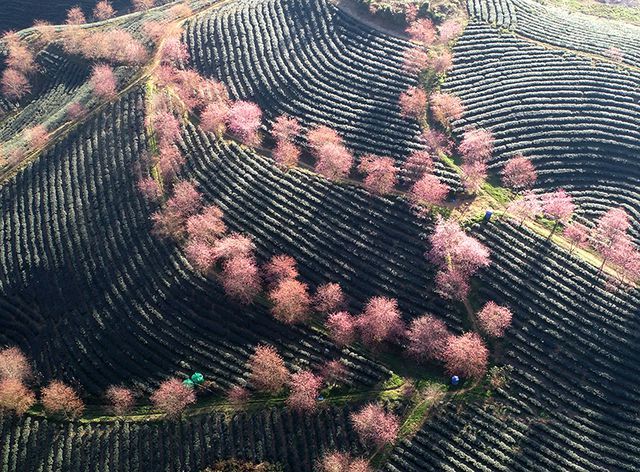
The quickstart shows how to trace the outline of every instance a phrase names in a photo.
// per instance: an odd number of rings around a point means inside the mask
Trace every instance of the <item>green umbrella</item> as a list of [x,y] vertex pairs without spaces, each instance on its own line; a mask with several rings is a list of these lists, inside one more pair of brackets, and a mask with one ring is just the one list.
[[182,383],[186,386],[192,388],[195,386],[194,382],[189,378],[185,378]]
[[194,384],[199,385],[203,383],[204,382],[204,378],[203,374],[199,373],[200,372],[195,372],[191,377],[191,379]]

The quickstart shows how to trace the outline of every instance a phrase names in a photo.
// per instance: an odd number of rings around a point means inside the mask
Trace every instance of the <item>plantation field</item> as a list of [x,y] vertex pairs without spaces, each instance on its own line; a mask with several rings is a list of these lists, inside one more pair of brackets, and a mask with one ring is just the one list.
[[[228,5],[189,23],[184,35],[195,68],[208,76],[214,77],[226,83],[233,97],[255,100],[265,112],[268,122],[283,113],[299,118],[305,128],[321,124],[334,126],[352,150],[360,154],[371,153],[390,156],[401,163],[411,151],[422,147],[417,141],[420,129],[418,123],[401,118],[398,97],[405,89],[416,84],[416,79],[402,71],[402,54],[411,45],[407,41],[377,32],[353,19],[327,1],[307,0],[293,3],[279,0],[261,0]],[[438,162],[439,176],[450,185],[459,187],[459,176]]]
[[640,171],[637,156],[640,150],[640,75],[637,71],[621,70],[605,63],[592,64],[589,59],[543,48],[498,32],[489,26],[472,22],[455,46],[456,67],[446,82],[446,88],[462,99],[467,111],[462,119],[454,122],[458,133],[470,124],[491,129],[495,137],[495,151],[489,167],[497,173],[508,159],[519,152],[532,159],[539,176],[536,187],[540,189],[564,188],[572,194],[579,206],[578,214],[592,219],[614,205],[621,205],[631,214],[636,238],[640,227],[640,204],[638,190]]

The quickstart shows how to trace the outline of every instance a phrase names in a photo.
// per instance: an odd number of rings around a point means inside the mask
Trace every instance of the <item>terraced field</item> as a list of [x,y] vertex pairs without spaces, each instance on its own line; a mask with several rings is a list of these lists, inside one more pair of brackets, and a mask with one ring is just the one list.
[[568,255],[534,234],[504,223],[476,227],[474,231],[492,250],[493,264],[480,275],[485,295],[508,304],[514,310],[514,322],[505,345],[502,362],[511,369],[494,399],[476,404],[448,405],[430,419],[416,438],[399,446],[386,470],[520,470],[586,470],[592,471],[637,470],[640,466],[638,432],[640,428],[640,389],[636,381],[640,355],[637,311],[639,292],[613,294],[605,290],[596,269]]
[[[410,86],[416,85],[416,79],[407,75],[402,69],[402,54],[410,44],[405,40],[382,34],[356,21],[325,0],[304,0],[296,3],[279,0],[260,0],[251,2],[233,3],[204,15],[189,24],[184,35],[195,68],[206,75],[214,77],[226,83],[233,97],[255,100],[266,113],[269,121],[283,113],[299,118],[306,128],[323,123],[335,128],[355,152],[388,155],[402,162],[411,151],[420,148],[417,138],[420,131],[418,123],[401,118],[398,102],[398,96]],[[439,162],[439,176],[451,185],[459,186],[459,177]]]
[[640,60],[640,29],[631,25],[595,19],[581,14],[566,12],[557,8],[542,5],[533,0],[468,0],[467,3],[470,14],[479,20],[501,28],[507,28],[526,38],[561,48],[607,57],[607,52],[611,47],[621,50],[623,62],[632,66],[637,66]]
[[[222,414],[194,416],[181,421],[93,423],[83,424],[62,424],[35,417],[23,419],[0,417],[0,455],[3,471],[11,472],[28,471],[49,472],[60,471],[71,472],[91,470],[123,470],[134,472],[169,470],[200,470],[220,460],[233,457],[259,462],[266,461],[281,464],[287,472],[311,470],[315,460],[326,450],[338,449],[359,453],[363,450],[348,420],[349,407],[329,407],[316,414],[302,416],[281,408],[271,408],[253,412],[240,412],[228,417]],[[28,452],[24,454],[15,454],[17,450]]]
[[638,191],[640,172],[637,156],[640,151],[640,74],[634,71],[621,71],[607,64],[594,65],[587,59],[534,45],[506,34],[502,35],[489,26],[472,22],[455,46],[456,67],[446,82],[446,88],[461,97],[467,110],[464,117],[455,123],[456,133],[471,124],[491,129],[496,139],[495,152],[490,166],[496,173],[513,154],[520,153],[531,158],[539,173],[538,189],[564,188],[572,194],[579,206],[579,214],[592,218],[612,206],[621,205],[633,216],[636,237],[640,226],[640,201]]

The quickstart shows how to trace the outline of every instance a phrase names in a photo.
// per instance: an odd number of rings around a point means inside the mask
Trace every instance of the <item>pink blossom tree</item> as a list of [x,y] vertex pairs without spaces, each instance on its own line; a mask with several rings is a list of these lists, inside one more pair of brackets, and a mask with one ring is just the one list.
[[175,65],[179,65],[189,60],[189,53],[186,44],[182,42],[179,36],[167,38],[163,43],[160,53],[161,57],[161,62],[165,64]]
[[93,67],[89,82],[94,94],[101,99],[110,99],[114,98],[116,94],[117,81],[112,67],[105,64],[101,64]]
[[232,257],[223,263],[222,282],[226,294],[232,298],[244,304],[250,304],[257,295],[261,289],[259,270],[254,258],[242,255]]
[[316,156],[315,170],[317,172],[330,180],[338,180],[347,177],[353,165],[353,156],[344,145],[329,144],[325,144],[318,149]]
[[93,11],[93,15],[95,19],[101,21],[109,19],[115,15],[115,11],[111,3],[107,0],[100,0],[95,6]]
[[144,11],[148,10],[154,6],[156,2],[156,0],[132,0],[132,3],[134,10],[139,11]]
[[282,254],[272,256],[270,260],[265,265],[263,269],[265,277],[269,284],[276,285],[280,282],[287,279],[294,279],[298,277],[297,263],[293,257]]
[[246,405],[250,397],[250,393],[248,389],[241,386],[235,385],[230,388],[227,392],[227,401],[236,409],[240,409]]
[[71,25],[80,25],[86,23],[86,19],[84,14],[81,8],[76,6],[71,8],[67,11],[66,24]]
[[35,150],[41,149],[49,142],[50,136],[45,126],[43,125],[37,125],[32,127],[25,130],[24,133],[25,139],[30,149]]
[[30,407],[34,405],[36,400],[35,395],[30,389],[26,387],[20,379],[12,378],[2,378],[0,381],[0,413],[6,411],[10,411],[18,415],[23,415]]
[[358,171],[365,174],[363,184],[368,191],[376,195],[382,195],[390,193],[393,189],[397,181],[397,174],[398,170],[392,158],[388,157],[383,157],[372,155],[367,155],[362,157],[361,161],[358,167]]
[[261,125],[262,113],[258,105],[252,102],[244,101],[237,101],[230,108],[228,116],[228,124],[229,128],[241,141],[250,146],[259,146],[261,142],[261,138],[259,134],[259,129]]
[[455,39],[462,34],[464,27],[463,23],[459,19],[451,18],[453,19],[448,19],[438,26],[438,31],[439,35],[438,40],[440,43],[445,44],[449,43]]
[[367,303],[362,313],[357,320],[357,325],[363,342],[372,348],[379,348],[383,343],[394,340],[404,332],[404,325],[397,304],[397,300],[385,297],[372,297]]
[[435,167],[433,159],[430,153],[425,150],[419,150],[411,153],[404,162],[402,167],[403,175],[409,182],[414,183],[421,179],[424,175],[432,172]]
[[532,187],[537,178],[537,173],[531,160],[520,154],[518,154],[507,161],[501,173],[502,177],[502,181],[505,186],[512,188],[516,190],[520,190]]
[[32,368],[25,354],[18,347],[7,347],[0,350],[0,379],[13,379],[23,381],[32,376]]
[[461,143],[458,148],[463,157],[464,162],[470,164],[476,162],[485,162],[493,154],[494,140],[493,135],[489,130],[471,128],[464,132]]
[[469,276],[459,269],[452,267],[449,267],[438,270],[435,278],[436,290],[440,295],[447,299],[464,301],[468,295],[470,288]]
[[260,345],[255,348],[254,353],[249,360],[250,380],[253,386],[256,390],[275,394],[282,390],[289,377],[289,373],[282,358],[272,346],[266,345]]
[[531,192],[525,192],[523,196],[524,197],[511,201],[507,208],[507,213],[512,217],[518,221],[521,226],[526,219],[534,219],[542,213],[542,205],[539,196]]
[[325,384],[329,386],[338,384],[343,383],[347,376],[347,369],[344,364],[339,361],[334,359],[325,363],[322,367],[321,372],[321,376],[324,380]]
[[586,247],[589,240],[589,230],[586,226],[582,224],[577,222],[573,222],[567,226],[564,230],[563,234],[565,238],[571,242],[570,252],[571,254],[576,247]]
[[369,444],[379,447],[392,443],[396,440],[399,429],[399,423],[398,419],[394,414],[387,412],[379,405],[370,403],[364,406],[360,411],[351,413],[350,418],[355,430],[363,442]]
[[211,244],[205,241],[197,240],[188,240],[183,249],[185,256],[197,273],[205,275],[212,271],[216,261],[214,253],[214,249]]
[[14,69],[9,68],[4,70],[2,74],[1,85],[3,95],[9,99],[19,99],[31,92],[31,87],[27,78],[24,74]]
[[300,135],[301,130],[301,126],[299,122],[296,118],[285,115],[280,115],[273,122],[271,133],[276,141],[280,141],[291,142]]
[[35,71],[37,67],[35,60],[34,54],[23,44],[19,38],[14,39],[7,39],[6,43],[8,51],[5,61],[7,68],[16,70],[25,75],[29,75]]
[[307,144],[316,155],[324,145],[333,145],[340,146],[344,145],[343,141],[339,134],[333,129],[327,126],[321,125],[308,130],[306,138]]
[[167,111],[156,111],[150,118],[151,124],[159,142],[159,146],[162,147],[172,144],[180,137],[181,128],[179,119],[173,114]]
[[487,334],[492,337],[498,338],[503,336],[506,329],[511,325],[512,318],[512,314],[508,307],[499,305],[492,301],[488,301],[484,306],[480,312],[478,312],[477,317],[480,328]]
[[222,137],[226,131],[226,122],[227,124],[230,109],[229,105],[225,102],[221,100],[217,100],[207,105],[200,117],[200,127],[205,131],[213,133],[218,137]]
[[317,404],[317,400],[323,381],[321,377],[307,370],[302,370],[291,375],[289,385],[291,390],[286,402],[288,407],[294,411],[305,412],[315,411]]
[[166,237],[178,240],[182,238],[186,235],[186,222],[189,217],[197,213],[202,208],[202,196],[191,182],[183,181],[175,184],[173,190],[173,194],[167,201],[163,209],[153,214],[152,219],[154,223],[154,233],[161,237]]
[[408,343],[407,352],[409,356],[420,362],[425,362],[435,360],[442,360],[449,336],[451,336],[444,322],[432,315],[425,315],[418,318],[413,319],[410,325],[407,333]]
[[486,163],[479,161],[462,164],[461,168],[462,174],[462,182],[466,192],[470,194],[476,194],[480,189],[486,180],[487,176],[487,167]]
[[613,208],[609,210],[596,221],[596,225],[591,236],[593,247],[600,253],[603,258],[602,269],[609,258],[618,251],[618,246],[627,244],[627,232],[630,226],[630,221],[629,216],[623,208]]
[[72,120],[76,120],[86,113],[86,108],[82,104],[77,102],[72,102],[67,108],[67,115],[68,119]]
[[283,169],[289,169],[296,166],[299,162],[301,151],[296,145],[288,141],[278,141],[274,149],[272,155],[278,166]]
[[255,245],[250,237],[237,233],[232,233],[216,241],[214,245],[214,256],[216,260],[225,259],[229,259],[242,256],[246,257],[250,257],[255,249]]
[[196,396],[193,388],[186,386],[183,382],[176,378],[169,378],[161,383],[151,396],[151,400],[154,406],[166,414],[168,418],[176,419],[181,416],[186,407],[196,402]]
[[205,242],[211,244],[215,243],[226,231],[226,226],[223,220],[224,213],[217,205],[210,205],[204,207],[200,213],[189,216],[186,222],[187,228],[187,233],[190,240]]
[[114,414],[118,416],[123,416],[132,410],[135,400],[133,392],[128,388],[117,386],[110,386],[106,392],[106,398]]
[[342,311],[340,312],[332,313],[327,317],[326,326],[330,336],[333,341],[338,347],[342,347],[352,343],[354,341],[356,333],[356,319],[347,312]]
[[424,71],[428,67],[430,60],[429,56],[423,47],[414,47],[409,49],[405,50],[403,57],[403,69],[408,73],[417,75]]
[[489,351],[480,337],[475,333],[466,333],[459,336],[453,336],[449,337],[444,353],[445,367],[450,375],[457,375],[468,378],[480,379],[486,371],[488,361]]
[[412,40],[428,45],[433,44],[436,40],[436,30],[432,21],[426,18],[422,18],[414,21],[407,27],[406,31],[410,36]]
[[428,66],[431,70],[437,74],[443,74],[449,71],[453,66],[453,57],[452,53],[446,50],[440,50],[432,53],[429,58]]
[[554,226],[552,230],[552,234],[554,232],[560,222],[564,223],[570,219],[575,209],[575,205],[571,196],[564,189],[559,189],[554,192],[546,194],[542,196],[542,204],[543,212],[546,217],[554,221]]
[[432,174],[424,174],[411,188],[410,193],[410,197],[414,205],[425,205],[429,208],[443,203],[450,190],[448,186],[440,181],[437,177]]
[[427,93],[421,88],[411,86],[406,91],[401,93],[399,97],[399,104],[402,116],[418,119],[423,118],[426,112],[427,106]]
[[319,462],[317,467],[320,472],[373,472],[366,460],[358,458],[352,458],[347,452],[332,451],[324,454]]
[[426,150],[436,156],[441,153],[446,155],[451,153],[453,148],[453,144],[449,138],[444,133],[430,128],[423,130],[419,140],[426,146]]
[[456,120],[462,117],[464,110],[461,99],[456,96],[451,94],[440,92],[433,92],[430,97],[430,106],[431,112],[436,120],[445,127],[449,127],[452,120]]
[[313,301],[315,309],[320,313],[326,314],[335,312],[345,306],[345,296],[341,286],[337,283],[330,282],[318,286]]
[[296,324],[305,322],[308,318],[310,312],[311,302],[307,285],[297,280],[288,278],[280,281],[269,293],[269,298],[273,305],[271,311],[274,317],[278,320],[286,324]]
[[85,407],[77,392],[71,387],[59,381],[53,381],[41,390],[41,401],[47,413],[54,414],[58,414],[68,418],[75,418],[80,416],[83,412]]

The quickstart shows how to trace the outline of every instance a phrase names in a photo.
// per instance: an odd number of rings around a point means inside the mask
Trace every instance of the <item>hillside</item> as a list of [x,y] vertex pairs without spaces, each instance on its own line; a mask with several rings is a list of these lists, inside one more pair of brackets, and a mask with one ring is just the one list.
[[[233,458],[247,471],[373,472],[462,471],[640,471],[640,184],[640,34],[637,29],[530,0],[474,0],[409,7],[372,0],[205,0],[156,3],[133,15],[131,2],[113,1],[114,18],[92,24],[93,2],[81,2],[88,24],[29,29],[35,18],[61,25],[71,4],[13,1],[0,14],[0,30],[22,30],[1,38],[0,149],[0,472],[132,471],[211,472]],[[15,73],[28,82],[15,89]]]

